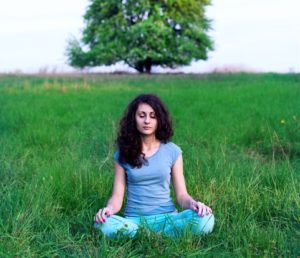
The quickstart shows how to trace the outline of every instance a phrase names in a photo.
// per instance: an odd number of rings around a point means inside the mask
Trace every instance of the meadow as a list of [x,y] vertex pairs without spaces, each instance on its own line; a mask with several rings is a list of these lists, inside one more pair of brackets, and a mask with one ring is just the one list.
[[[0,257],[279,257],[296,257],[300,255],[300,74],[273,74],[154,75],[92,75],[52,76],[0,75]],[[155,93],[165,101],[173,118],[175,133],[172,140],[182,148],[186,181],[190,195],[212,207],[216,220],[214,231],[209,235],[197,237],[188,234],[180,240],[170,239],[164,236],[140,231],[134,239],[109,240],[93,228],[93,218],[98,209],[105,205],[111,193],[113,177],[113,156],[118,121],[129,101],[138,94],[145,92]]]

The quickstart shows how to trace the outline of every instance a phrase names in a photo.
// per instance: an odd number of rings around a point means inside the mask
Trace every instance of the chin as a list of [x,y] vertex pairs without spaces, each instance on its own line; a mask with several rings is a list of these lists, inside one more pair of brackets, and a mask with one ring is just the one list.
[[147,136],[154,135],[155,133],[156,132],[142,131],[141,134]]

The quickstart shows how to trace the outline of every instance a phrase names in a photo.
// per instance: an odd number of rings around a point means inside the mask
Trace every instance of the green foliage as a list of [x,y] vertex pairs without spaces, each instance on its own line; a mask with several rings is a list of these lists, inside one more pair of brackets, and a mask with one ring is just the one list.
[[159,65],[165,67],[175,67],[178,65],[187,65],[193,60],[207,59],[207,52],[212,49],[212,43],[207,34],[209,27],[209,22],[205,17],[205,6],[210,4],[210,0],[162,0],[158,1],[144,0],[137,1],[129,0],[124,1],[112,0],[92,0],[84,16],[86,24],[81,42],[76,39],[70,40],[67,52],[69,63],[73,66],[82,68],[87,66],[110,65],[119,61],[123,61],[140,72],[151,72],[152,65]]
[[[227,75],[127,76],[97,75],[67,77],[13,76],[0,76],[0,257],[296,257],[300,255],[300,200],[299,196],[300,182],[300,111],[299,107],[300,91],[300,75],[253,74]],[[188,235],[178,241],[142,231],[134,239],[108,240],[92,227],[93,217],[97,210],[105,204],[111,193],[113,178],[113,155],[115,134],[118,121],[126,105],[133,97],[142,92],[152,92],[158,94],[166,103],[174,119],[175,129],[174,141],[183,149],[185,177],[189,194],[209,204],[213,209],[216,220],[215,230],[207,236],[195,237]]]

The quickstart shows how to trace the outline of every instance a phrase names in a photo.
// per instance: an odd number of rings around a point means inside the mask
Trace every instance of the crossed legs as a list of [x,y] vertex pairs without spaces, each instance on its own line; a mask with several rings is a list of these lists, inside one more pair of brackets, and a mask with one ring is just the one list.
[[184,210],[183,212],[177,213],[172,213],[153,215],[149,216],[135,217],[128,217],[124,218],[116,215],[113,215],[108,218],[104,224],[99,224],[95,223],[95,227],[101,230],[103,234],[109,237],[114,237],[118,232],[125,236],[134,237],[139,227],[143,227],[151,231],[157,232],[161,232],[172,237],[181,237],[186,230],[191,231],[194,235],[206,234],[212,231],[214,226],[214,218],[213,214],[206,215],[203,217],[199,217],[197,213],[191,210]]

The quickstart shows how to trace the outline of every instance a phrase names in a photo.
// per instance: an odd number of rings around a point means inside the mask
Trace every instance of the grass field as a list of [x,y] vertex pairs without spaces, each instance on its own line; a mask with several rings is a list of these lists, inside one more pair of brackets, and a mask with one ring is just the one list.
[[[126,75],[30,76],[0,75],[0,257],[207,257],[296,257],[300,255],[300,74],[212,74],[208,75],[154,75],[150,76]],[[145,92],[157,93],[166,103],[173,117],[175,130],[173,141],[182,148],[185,166],[185,173],[189,194],[213,207],[216,220],[214,232],[208,236],[196,237],[188,235],[179,241],[141,231],[135,239],[108,240],[92,228],[93,216],[100,207],[104,206],[111,193],[113,176],[112,155],[115,149],[115,137],[119,119],[127,103],[136,95]]]

